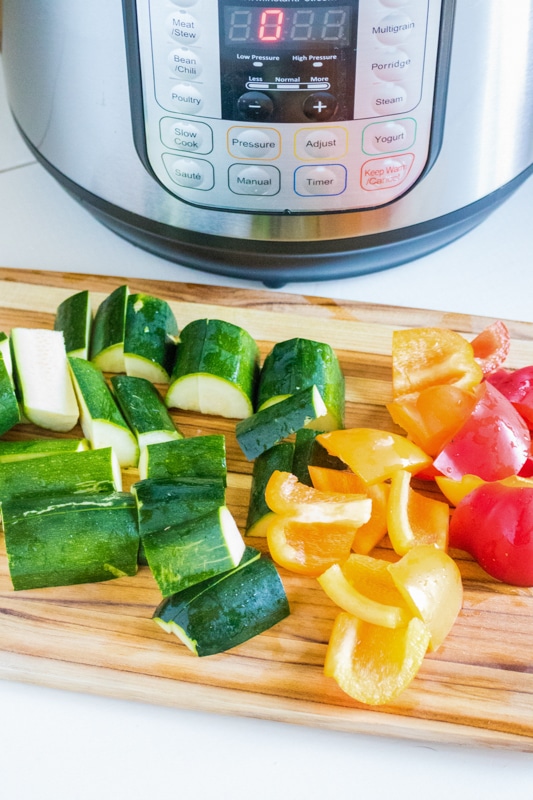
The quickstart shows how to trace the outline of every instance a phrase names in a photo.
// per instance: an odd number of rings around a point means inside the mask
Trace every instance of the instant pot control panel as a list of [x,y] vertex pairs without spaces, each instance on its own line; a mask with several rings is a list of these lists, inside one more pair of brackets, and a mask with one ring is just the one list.
[[134,0],[126,5],[128,49],[135,51],[132,93],[137,145],[147,166],[168,191],[187,202],[216,209],[269,213],[322,213],[380,207],[398,198],[411,187],[426,167],[436,112],[442,114],[435,99],[435,77],[441,33],[441,0]]

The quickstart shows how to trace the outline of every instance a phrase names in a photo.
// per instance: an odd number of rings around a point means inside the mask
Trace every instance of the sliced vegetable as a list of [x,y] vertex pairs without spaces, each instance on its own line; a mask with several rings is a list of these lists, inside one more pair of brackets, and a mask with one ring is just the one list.
[[154,613],[154,619],[164,630],[175,633],[192,652],[199,656],[206,656],[228,650],[267,630],[289,615],[290,611],[286,593],[276,569],[270,560],[259,556],[259,552],[248,548],[242,560],[233,570],[184,590],[162,601]]
[[508,328],[503,321],[498,320],[488,326],[478,335],[471,342],[474,353],[474,357],[480,365],[485,376],[500,368],[505,361],[509,353],[510,347],[510,336]]
[[172,478],[193,477],[221,479],[225,486],[227,477],[226,445],[224,436],[219,434],[201,435],[152,444],[143,447],[139,461],[139,473],[141,479],[150,478]]
[[400,555],[404,555],[412,548],[425,543],[446,550],[448,543],[449,517],[449,507],[447,503],[432,497],[428,497],[411,488],[411,474],[404,470],[399,470],[392,477],[387,512],[388,532],[394,551]]
[[13,383],[10,375],[5,364],[3,356],[0,353],[0,436],[12,428],[21,421],[20,410]]
[[57,308],[54,324],[54,330],[63,332],[67,355],[88,360],[89,354],[92,319],[92,313],[89,290],[83,290],[66,298]]
[[[435,480],[439,488],[451,506],[457,506],[462,499],[470,492],[474,489],[486,483],[482,478],[474,475],[466,475],[457,481],[446,477],[437,475]],[[505,486],[526,487],[533,487],[533,480],[530,478],[512,475],[497,482]]]
[[271,475],[265,490],[265,500],[269,508],[277,514],[289,516],[295,521],[314,523],[344,522],[352,528],[358,527],[368,521],[371,511],[371,500],[364,494],[344,494],[333,492],[324,492],[299,482],[295,475],[277,470]]
[[442,475],[457,480],[467,474],[477,475],[487,481],[496,481],[519,472],[529,455],[531,444],[531,438],[527,425],[509,401],[493,386],[486,381],[479,387],[478,400],[472,412],[464,424],[434,460],[433,465]]
[[200,319],[186,325],[181,333],[169,389],[165,399],[167,407],[197,411],[204,414],[213,414],[236,419],[244,419],[252,414],[257,381],[259,352],[257,343],[243,328],[221,320],[211,319]]
[[253,464],[251,489],[246,526],[246,535],[251,536],[266,536],[266,530],[273,513],[268,506],[265,499],[265,490],[271,475],[274,471],[279,470],[290,472],[292,468],[294,451],[294,446],[292,442],[285,441],[278,443],[268,450],[259,455],[255,460]]
[[422,664],[430,639],[430,631],[418,617],[412,617],[406,626],[392,629],[370,624],[342,611],[336,618],[328,646],[323,674],[334,679],[342,690],[354,699],[369,705],[379,705],[389,703],[408,687]]
[[124,468],[138,465],[139,449],[136,438],[123,417],[100,369],[93,363],[84,359],[69,357],[68,361],[79,406],[81,426],[85,436],[90,442],[93,449],[112,447],[116,453],[120,466]]
[[248,460],[252,460],[278,442],[302,428],[307,427],[315,420],[325,414],[325,405],[316,385],[302,390],[238,422],[236,426],[236,434],[237,440],[244,454]]
[[116,373],[125,372],[124,347],[127,301],[129,294],[129,290],[126,284],[118,287],[107,297],[102,301],[97,310],[94,318],[91,335],[90,358],[103,372],[112,372]]
[[143,534],[143,544],[147,561],[162,594],[165,597],[237,566],[244,553],[245,547],[244,541],[228,508],[224,506],[199,517],[173,525],[167,526],[164,530]]
[[450,525],[450,546],[468,552],[491,577],[515,586],[533,586],[533,486],[507,486],[502,483],[494,482],[484,484],[474,489],[459,502],[453,514]]
[[17,461],[39,457],[54,454],[79,452],[88,450],[90,446],[88,440],[84,438],[64,438],[58,439],[46,438],[32,439],[12,441],[0,441],[0,463],[5,462]]
[[68,366],[63,335],[60,331],[53,331],[42,329],[14,328],[11,333],[16,381],[20,396],[23,413],[28,420],[40,427],[59,432],[71,431],[78,421],[79,412]]
[[302,428],[296,432],[294,443],[294,453],[292,467],[288,470],[297,476],[299,481],[308,485],[313,485],[309,472],[309,466],[314,465],[340,470],[345,467],[342,461],[336,457],[330,456],[323,446],[317,442],[317,436],[324,431],[317,431],[311,428]]
[[323,399],[327,410],[324,415],[313,422],[312,427],[319,430],[333,430],[343,427],[345,406],[345,380],[337,356],[329,344],[302,338],[294,338],[276,344],[266,357],[261,370],[258,390],[257,409],[261,410],[302,390],[316,385]]
[[411,549],[397,562],[388,564],[388,570],[396,586],[413,614],[420,617],[429,629],[431,636],[428,648],[436,652],[452,628],[462,607],[463,597],[463,587],[460,573],[456,563],[446,552],[431,545],[421,545]]
[[[368,559],[370,563],[367,568],[369,575],[363,574],[361,581],[358,574],[344,568],[355,556],[350,556],[345,565],[333,564],[316,579],[330,599],[346,612],[374,625],[379,625],[389,628],[396,628],[407,624],[412,615],[399,591],[395,588],[394,583],[387,569],[389,562],[378,559]],[[363,572],[366,568],[360,564],[358,572]]]
[[330,454],[338,457],[368,485],[382,482],[392,476],[394,472],[400,469],[415,473],[427,467],[432,463],[432,459],[419,447],[403,436],[385,431],[371,428],[354,428],[321,434],[317,438]]
[[127,300],[124,342],[124,352],[125,370],[128,375],[146,379],[154,383],[168,384],[174,363],[178,338],[178,325],[170,305],[164,300],[145,293],[135,293],[128,296]]
[[113,375],[111,379],[111,384],[119,406],[129,427],[135,435],[140,448],[160,442],[182,439],[183,435],[177,429],[157,389],[152,382],[144,378],[127,375]]
[[138,531],[134,499],[130,493],[117,492],[100,494],[66,495],[49,495],[38,497],[26,497],[2,503],[3,521],[10,576],[15,590],[103,581],[127,575],[134,575],[137,570]]
[[12,380],[13,377],[13,368],[10,344],[9,338],[4,332],[0,331],[0,356],[3,358],[5,367]]
[[393,397],[420,391],[427,387],[442,384],[452,384],[466,390],[471,390],[481,382],[483,375],[482,367],[476,362],[472,345],[457,332],[443,328],[427,327],[393,331],[392,343],[392,379]]
[[78,494],[119,491],[122,489],[122,478],[119,464],[112,448],[69,453],[56,453],[36,458],[0,463],[0,503],[36,496],[50,497],[56,494]]
[[502,369],[498,369],[489,374],[486,379],[508,399],[526,422],[529,428],[533,429],[533,365],[521,368],[513,371]]
[[286,515],[275,514],[267,529],[267,541],[270,554],[276,563],[295,573],[311,576],[318,576],[335,563],[342,563],[348,558],[357,528],[355,523],[352,527],[344,522],[326,522],[318,523],[298,521]]
[[387,514],[388,500],[390,488],[388,483],[383,482],[369,486],[356,474],[348,471],[310,465],[309,470],[313,486],[322,491],[356,494],[365,494],[372,500],[370,520],[357,528],[351,549],[358,554],[367,554],[380,542],[387,533]]

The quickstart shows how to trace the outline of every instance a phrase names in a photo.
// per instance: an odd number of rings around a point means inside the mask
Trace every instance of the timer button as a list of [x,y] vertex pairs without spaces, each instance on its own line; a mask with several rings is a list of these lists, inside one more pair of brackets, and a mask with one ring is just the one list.
[[238,111],[243,119],[262,121],[269,119],[273,113],[274,105],[270,96],[262,92],[250,91],[241,95],[237,102]]
[[298,168],[295,172],[295,177],[294,189],[297,194],[301,196],[313,196],[336,195],[343,193],[346,189],[347,177],[347,173],[344,166],[335,164],[326,166],[303,166]]
[[194,44],[198,39],[200,35],[200,25],[197,19],[189,12],[179,9],[168,17],[167,22],[167,31],[172,38],[181,44]]
[[337,100],[332,94],[325,92],[319,92],[309,95],[305,100],[303,106],[303,111],[306,117],[315,121],[325,121],[331,119],[337,108]]

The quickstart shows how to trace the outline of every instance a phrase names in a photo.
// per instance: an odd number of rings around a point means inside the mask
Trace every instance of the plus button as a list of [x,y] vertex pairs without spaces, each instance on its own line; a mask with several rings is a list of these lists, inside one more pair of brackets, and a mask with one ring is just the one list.
[[325,92],[310,94],[304,102],[303,111],[307,118],[317,121],[324,121],[330,119],[336,111],[337,105],[336,99],[332,94]]

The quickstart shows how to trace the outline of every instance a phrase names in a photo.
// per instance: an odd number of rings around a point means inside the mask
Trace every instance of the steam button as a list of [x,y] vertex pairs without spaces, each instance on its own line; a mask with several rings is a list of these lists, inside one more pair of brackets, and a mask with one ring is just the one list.
[[249,91],[241,95],[237,102],[237,106],[240,116],[244,119],[256,121],[263,121],[269,119],[273,112],[274,108],[273,102],[269,95],[262,92],[254,91]]

